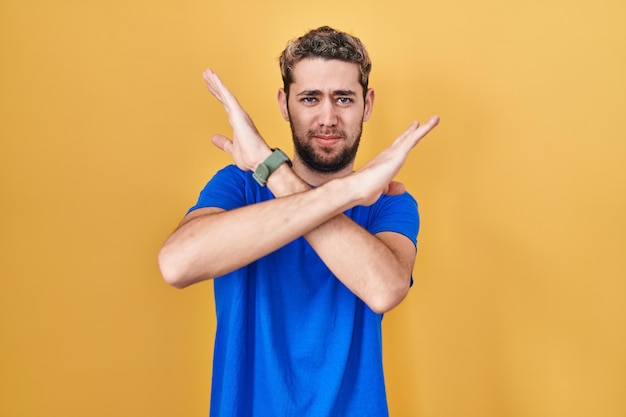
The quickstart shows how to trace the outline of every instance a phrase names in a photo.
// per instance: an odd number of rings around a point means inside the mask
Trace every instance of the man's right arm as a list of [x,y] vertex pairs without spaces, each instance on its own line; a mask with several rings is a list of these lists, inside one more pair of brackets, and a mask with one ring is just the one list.
[[[159,254],[159,265],[164,279],[173,286],[180,288],[227,273],[246,265],[278,249],[362,201],[358,196],[359,192],[348,192],[358,188],[350,185],[351,178],[346,177],[330,181],[322,186],[248,206],[226,211],[218,208],[200,208],[189,213],[164,244]],[[282,170],[291,170],[284,164],[272,176],[292,179],[298,181],[297,177],[289,175]]]

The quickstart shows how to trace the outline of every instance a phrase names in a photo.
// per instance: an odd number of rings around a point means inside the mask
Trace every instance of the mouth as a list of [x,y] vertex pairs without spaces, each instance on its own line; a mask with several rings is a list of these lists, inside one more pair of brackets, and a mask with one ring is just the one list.
[[341,136],[331,135],[314,135],[313,138],[314,139],[319,143],[324,146],[331,146],[341,140]]

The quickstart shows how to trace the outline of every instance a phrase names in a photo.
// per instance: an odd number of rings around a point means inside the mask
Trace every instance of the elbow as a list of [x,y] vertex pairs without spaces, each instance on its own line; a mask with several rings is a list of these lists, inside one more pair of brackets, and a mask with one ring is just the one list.
[[208,280],[215,276],[212,271],[205,265],[199,265],[197,259],[178,248],[165,244],[158,254],[158,265],[164,281],[175,288],[182,289],[198,282]]
[[186,280],[179,262],[175,258],[165,245],[160,251],[158,255],[158,265],[162,276],[165,282],[174,287],[180,289],[184,288],[189,285]]
[[376,314],[383,314],[387,313],[397,306],[403,299],[394,299],[390,298],[384,299],[381,298],[380,300],[374,300],[368,304],[369,308]]
[[391,288],[386,291],[381,291],[367,303],[371,310],[378,314],[383,314],[392,310],[404,300],[408,294],[410,286],[410,281],[405,284],[399,285],[395,288]]

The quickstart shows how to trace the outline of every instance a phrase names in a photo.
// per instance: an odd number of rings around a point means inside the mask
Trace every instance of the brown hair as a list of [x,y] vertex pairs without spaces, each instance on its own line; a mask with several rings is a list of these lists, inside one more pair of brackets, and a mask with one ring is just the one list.
[[307,58],[335,59],[358,64],[360,72],[359,82],[363,88],[363,94],[366,95],[368,87],[369,75],[372,65],[368,54],[364,46],[358,38],[327,26],[323,26],[308,32],[299,38],[290,40],[285,49],[280,55],[279,60],[284,89],[288,97],[290,84],[293,83],[293,68],[298,61]]

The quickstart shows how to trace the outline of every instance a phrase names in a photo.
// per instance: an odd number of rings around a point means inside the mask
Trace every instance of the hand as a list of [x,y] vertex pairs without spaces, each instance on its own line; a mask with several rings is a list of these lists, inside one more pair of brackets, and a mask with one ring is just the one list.
[[383,151],[363,167],[349,176],[349,180],[354,180],[359,194],[357,197],[360,205],[371,205],[379,198],[381,194],[400,194],[406,189],[402,183],[392,181],[403,165],[409,153],[419,142],[419,141],[438,125],[439,121],[439,116],[432,116],[423,126],[416,122],[412,123],[407,130],[403,133],[393,142],[391,146]]
[[212,143],[219,148],[227,152],[232,156],[235,163],[241,170],[253,171],[259,163],[266,159],[272,152],[261,136],[250,117],[241,106],[233,94],[223,83],[217,74],[208,68],[202,75],[207,84],[209,90],[223,105],[228,115],[228,119],[230,124],[233,129],[233,141],[222,135],[214,135],[212,138]]

